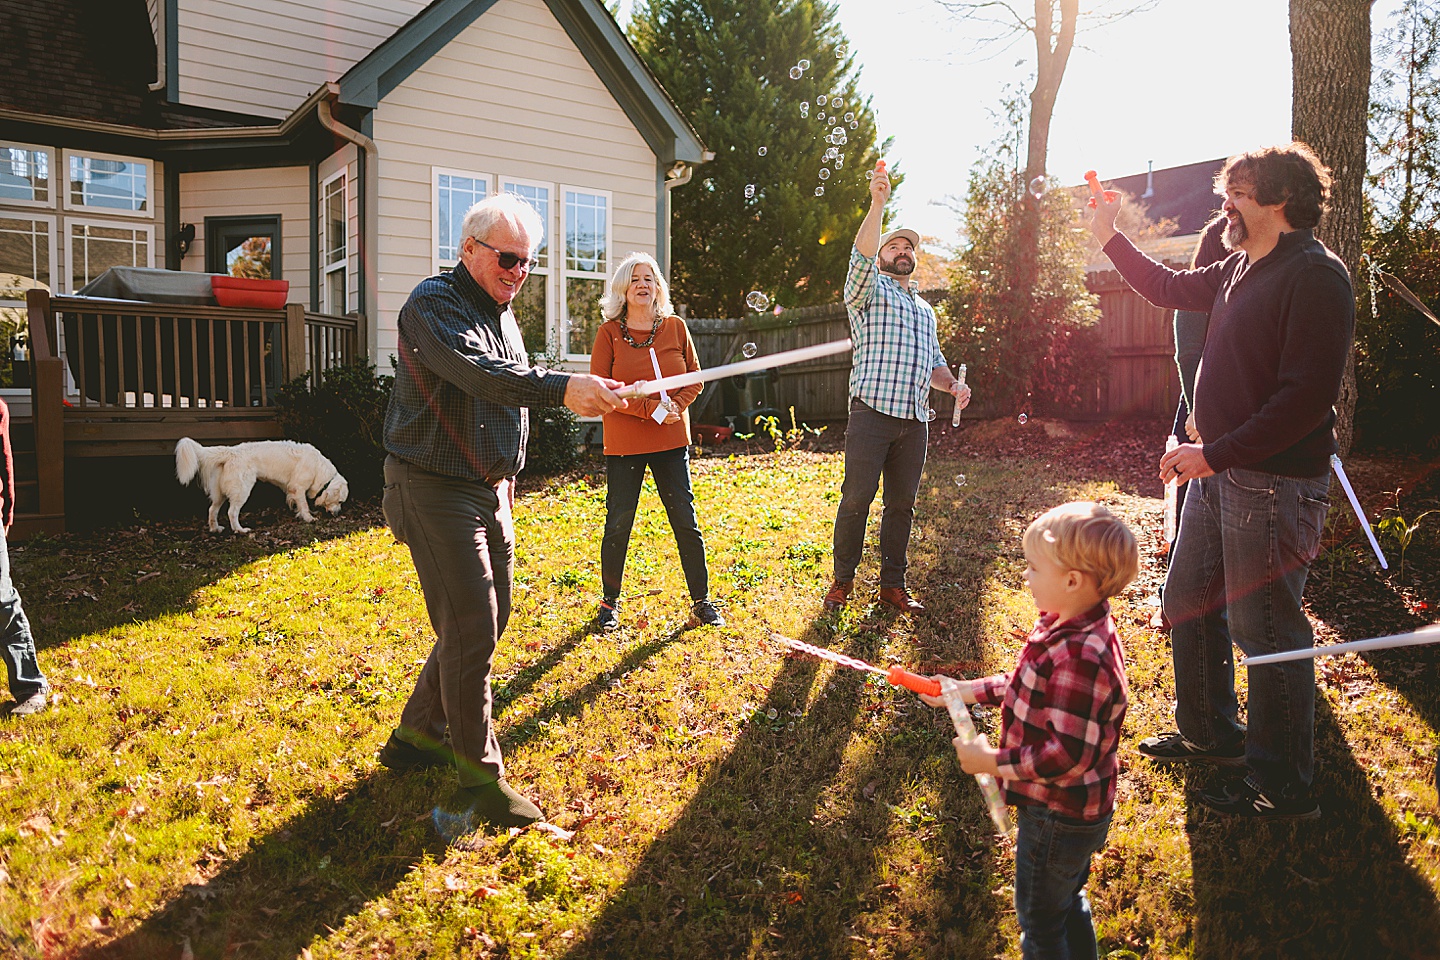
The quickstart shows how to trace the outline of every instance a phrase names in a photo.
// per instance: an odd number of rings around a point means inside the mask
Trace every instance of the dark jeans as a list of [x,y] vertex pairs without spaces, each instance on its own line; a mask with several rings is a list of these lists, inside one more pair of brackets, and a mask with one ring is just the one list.
[[514,530],[511,512],[512,480],[496,486],[431,473],[391,455],[385,462],[384,515],[397,540],[409,546],[437,640],[422,669],[415,688],[402,711],[398,736],[413,745],[429,748],[440,744],[448,726],[462,788],[492,783],[504,775],[501,751],[493,729],[490,678],[495,648],[510,616],[514,552]]
[[647,465],[650,470],[676,540],[681,564],[692,602],[708,598],[708,573],[703,539],[698,525],[688,466],[689,446],[661,452],[623,456],[607,456],[606,518],[601,550],[602,584],[605,599],[613,601],[620,597],[629,541]]
[[908,543],[914,518],[914,504],[925,462],[928,442],[928,423],[919,420],[894,418],[880,413],[858,400],[852,400],[845,439],[845,472],[834,531],[834,578],[845,583],[854,579],[862,554],[869,511],[882,478],[884,482],[883,509],[880,527],[880,587],[905,587]]
[[1328,507],[1328,476],[1296,478],[1234,468],[1223,473],[1193,481],[1163,594],[1165,613],[1170,621],[1179,731],[1191,742],[1210,749],[1245,742],[1247,766],[1261,787],[1272,796],[1295,797],[1307,793],[1313,777],[1314,670],[1311,658],[1249,670],[1248,731],[1238,726],[1232,642],[1248,656],[1307,648],[1314,639],[1301,603],[1309,565],[1317,554]]
[[3,633],[3,648],[9,691],[17,702],[25,700],[37,693],[45,692],[49,687],[39,668],[31,627],[12,579],[7,544],[4,534],[0,529],[0,629]]
[[1027,960],[1095,960],[1098,951],[1086,889],[1092,856],[1104,846],[1112,818],[1109,814],[1093,825],[1062,818],[1046,807],[1018,806],[1017,813],[1015,904],[1022,935],[1022,956]]

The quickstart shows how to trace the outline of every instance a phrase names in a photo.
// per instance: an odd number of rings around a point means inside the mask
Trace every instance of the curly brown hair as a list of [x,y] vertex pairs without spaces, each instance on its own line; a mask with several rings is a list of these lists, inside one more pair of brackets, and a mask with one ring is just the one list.
[[1255,202],[1267,206],[1284,203],[1284,215],[1289,224],[1296,229],[1312,229],[1317,226],[1327,207],[1332,181],[1331,173],[1307,144],[1298,140],[1287,144],[1250,151],[1230,158],[1214,180],[1215,193],[1223,196],[1231,182],[1246,184],[1253,189]]

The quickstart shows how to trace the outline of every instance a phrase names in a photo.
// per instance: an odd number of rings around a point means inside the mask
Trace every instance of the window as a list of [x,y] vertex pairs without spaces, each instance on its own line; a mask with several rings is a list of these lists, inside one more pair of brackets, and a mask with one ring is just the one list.
[[50,148],[16,143],[0,143],[0,202],[52,207],[55,203],[52,188],[52,174],[54,153]]
[[27,382],[15,380],[13,362],[18,349],[20,358],[24,358],[28,349],[28,327],[25,301],[26,291],[33,289],[54,290],[54,244],[55,222],[54,217],[0,217],[0,387],[27,386]]
[[70,291],[75,292],[113,266],[152,267],[153,240],[151,227],[123,224],[71,220],[67,224],[70,246]]
[[207,272],[256,279],[281,279],[281,216],[234,218],[207,217],[204,222],[206,267]]
[[345,173],[341,173],[323,182],[321,192],[321,261],[322,267],[321,312],[334,315],[346,314],[348,306],[348,245],[349,223]]
[[610,229],[610,194],[566,186],[561,188],[563,198],[562,221],[563,250],[561,335],[564,355],[572,359],[588,356],[601,320],[599,303],[609,271]]
[[85,154],[67,151],[66,162],[68,181],[65,197],[65,207],[72,210],[154,214],[150,198],[150,186],[153,180],[150,161],[98,154]]
[[486,198],[490,192],[491,177],[487,174],[446,170],[434,168],[434,203],[435,269],[437,273],[452,268],[458,262],[460,245],[463,241],[462,226],[465,215],[473,204]]
[[532,271],[511,306],[529,354],[558,354],[558,339],[551,333],[552,273],[549,254],[553,222],[551,198],[552,185],[511,178],[501,177],[500,192],[516,195],[532,205],[540,216],[545,229],[539,245],[531,255],[540,262]]

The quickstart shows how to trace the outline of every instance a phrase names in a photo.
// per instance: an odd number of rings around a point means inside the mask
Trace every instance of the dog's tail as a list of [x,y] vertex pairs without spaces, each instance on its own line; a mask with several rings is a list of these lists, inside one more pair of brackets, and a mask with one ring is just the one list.
[[190,438],[182,438],[177,442],[175,451],[177,480],[184,486],[188,486],[192,481],[197,473],[203,449],[197,442]]

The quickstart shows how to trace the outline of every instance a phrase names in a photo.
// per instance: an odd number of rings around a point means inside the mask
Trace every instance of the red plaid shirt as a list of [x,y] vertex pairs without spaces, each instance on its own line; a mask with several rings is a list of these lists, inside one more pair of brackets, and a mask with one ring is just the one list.
[[1015,671],[976,680],[974,692],[977,703],[1002,706],[1002,724],[998,749],[998,766],[1008,802],[1017,805],[1043,805],[1063,816],[1095,823],[1113,809],[1118,772],[1117,744],[1128,703],[1128,688],[1124,670],[1124,653],[1106,601],[1088,612],[1056,625],[1053,613],[1042,616],[1029,636]]

